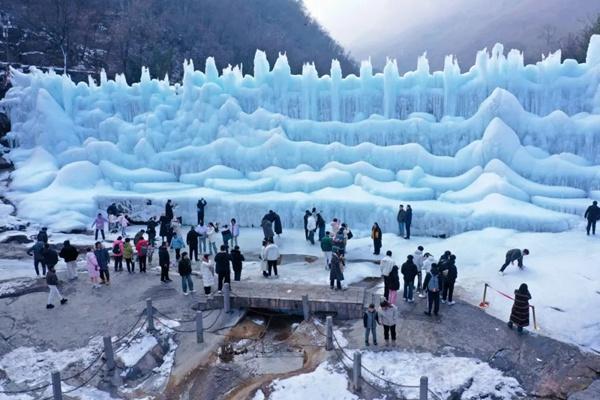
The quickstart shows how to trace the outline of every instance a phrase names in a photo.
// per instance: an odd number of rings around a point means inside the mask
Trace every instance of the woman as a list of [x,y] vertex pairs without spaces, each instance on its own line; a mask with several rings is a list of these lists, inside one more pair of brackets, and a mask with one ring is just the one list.
[[170,247],[175,250],[176,257],[176,261],[179,261],[181,249],[185,247],[185,244],[182,238],[176,233],[174,233],[174,235],[171,241]]
[[394,265],[388,277],[389,293],[389,303],[395,306],[397,299],[397,292],[400,286],[399,277],[399,270],[398,266]]
[[398,313],[397,308],[394,304],[390,304],[388,301],[384,300],[380,303],[379,320],[384,328],[384,339],[387,345],[391,336],[392,345],[395,345],[396,339],[396,326],[398,319]]
[[268,266],[265,253],[268,242],[265,240],[263,240],[259,258],[260,258],[261,262],[262,263],[260,263],[263,276],[263,277],[268,278]]
[[380,254],[380,250],[382,246],[382,233],[380,228],[377,222],[375,222],[372,228],[371,237],[373,241],[374,248],[374,252],[373,255],[378,255]]
[[205,295],[210,295],[212,286],[215,284],[214,267],[214,262],[210,261],[209,254],[204,254],[201,264],[201,273]]
[[133,255],[134,253],[130,238],[126,238],[124,243],[123,246],[123,256],[126,263],[126,265],[128,273],[133,273],[135,265],[134,267]]
[[508,325],[509,329],[513,329],[513,324],[517,326],[518,333],[523,333],[523,328],[529,325],[529,301],[531,297],[530,293],[529,293],[527,284],[524,283],[520,285],[519,290],[515,290],[515,297]]
[[235,218],[232,218],[231,221],[232,244],[234,246],[238,246],[239,226]]
[[[337,290],[342,290],[342,286],[341,283],[344,279],[343,270],[344,272],[344,260],[343,255],[336,252],[334,252],[331,259],[330,268],[330,288]],[[335,284],[337,280],[337,284],[334,288],[334,282]]]
[[211,221],[208,225],[206,232],[207,237],[209,242],[209,254],[213,256],[213,250],[215,255],[218,253],[216,245],[218,229],[217,228]]
[[86,248],[86,265],[90,278],[92,284],[94,289],[99,287],[98,281],[99,275],[99,266],[94,252],[92,248]]

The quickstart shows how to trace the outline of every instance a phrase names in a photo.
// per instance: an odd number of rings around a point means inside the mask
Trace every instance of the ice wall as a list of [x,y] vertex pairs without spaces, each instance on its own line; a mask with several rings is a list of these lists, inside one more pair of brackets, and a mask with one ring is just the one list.
[[[182,212],[192,216],[195,200],[201,195],[223,205],[222,210],[249,224],[259,224],[251,218],[266,208],[279,206],[288,226],[300,224],[293,217],[313,204],[358,226],[369,225],[374,217],[393,226],[397,203],[411,201],[423,233],[451,233],[493,225],[529,230],[567,230],[576,220],[568,213],[579,212],[590,192],[600,189],[600,56],[600,39],[592,37],[586,63],[560,62],[560,53],[554,53],[534,65],[523,65],[523,54],[513,49],[505,55],[502,45],[478,53],[475,65],[464,73],[450,55],[443,70],[431,73],[425,56],[419,58],[416,70],[400,76],[394,60],[389,60],[382,73],[374,73],[369,62],[362,62],[359,76],[343,76],[338,62],[333,60],[330,75],[319,76],[312,64],[306,64],[301,75],[291,75],[285,54],[280,56],[271,68],[264,53],[257,50],[253,76],[243,75],[239,67],[228,67],[219,74],[212,58],[207,59],[204,72],[196,71],[192,62],[185,62],[183,82],[173,85],[166,80],[150,79],[149,70],[143,69],[140,82],[129,85],[122,75],[110,81],[103,72],[100,82],[74,84],[69,77],[34,70],[28,74],[12,71],[13,87],[1,103],[11,115],[12,131],[7,135],[14,145],[10,155],[16,166],[9,194],[18,205],[21,216],[77,228],[95,212],[99,198],[178,198]],[[57,196],[78,198],[73,204],[54,203]],[[60,217],[65,211],[74,222],[71,226]],[[50,210],[54,215],[50,221],[43,215]]]

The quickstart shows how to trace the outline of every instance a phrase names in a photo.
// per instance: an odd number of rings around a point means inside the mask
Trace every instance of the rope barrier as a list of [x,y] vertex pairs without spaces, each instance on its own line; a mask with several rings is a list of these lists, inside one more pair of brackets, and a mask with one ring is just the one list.
[[[478,305],[483,309],[488,307],[490,303],[487,300],[487,287],[493,290],[502,296],[512,301],[515,301],[514,297],[511,296],[493,287],[487,283],[484,283],[484,289],[482,302]],[[537,324],[537,320],[536,315],[535,306],[531,305],[527,305],[532,309],[532,317],[535,331],[540,329]]]

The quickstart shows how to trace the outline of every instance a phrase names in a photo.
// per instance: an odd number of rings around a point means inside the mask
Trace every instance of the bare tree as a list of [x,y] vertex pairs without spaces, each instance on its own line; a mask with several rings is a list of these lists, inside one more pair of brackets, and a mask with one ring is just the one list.
[[544,51],[550,51],[557,47],[557,41],[556,39],[557,29],[554,25],[546,24],[541,29],[540,34],[539,32],[538,37],[544,44]]

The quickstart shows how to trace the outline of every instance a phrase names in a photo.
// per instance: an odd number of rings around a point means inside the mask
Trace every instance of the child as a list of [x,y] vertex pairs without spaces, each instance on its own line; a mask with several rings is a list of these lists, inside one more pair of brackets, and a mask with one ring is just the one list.
[[134,267],[135,267],[133,259],[133,247],[131,243],[131,239],[130,238],[126,238],[124,243],[123,246],[123,256],[125,260],[128,273],[134,273]]
[[57,296],[60,300],[60,304],[63,305],[67,302],[67,299],[63,297],[57,287],[58,283],[58,278],[54,269],[54,265],[48,265],[48,271],[46,275],[46,282],[49,288],[49,292],[47,304],[46,308],[50,309],[54,308],[53,301],[53,297]]
[[96,257],[92,248],[87,248],[86,259],[86,266],[94,289],[99,287],[98,281],[99,275],[99,266]]
[[204,291],[207,296],[211,294],[211,287],[215,284],[214,269],[214,263],[209,260],[209,254],[204,254],[201,264],[201,272],[203,283]]
[[191,273],[192,275],[192,270],[191,261],[188,257],[188,252],[182,252],[181,259],[178,264],[178,271],[181,277],[183,294],[188,295],[187,289],[189,288],[190,292],[194,292],[194,288]]
[[375,309],[375,305],[371,303],[368,308],[365,312],[363,316],[363,324],[365,328],[365,345],[369,347],[369,332],[371,332],[373,340],[373,344],[377,346],[376,328],[379,323],[379,318],[377,313]]

